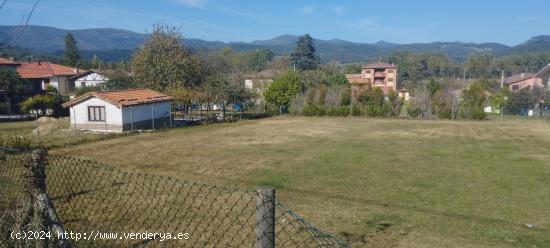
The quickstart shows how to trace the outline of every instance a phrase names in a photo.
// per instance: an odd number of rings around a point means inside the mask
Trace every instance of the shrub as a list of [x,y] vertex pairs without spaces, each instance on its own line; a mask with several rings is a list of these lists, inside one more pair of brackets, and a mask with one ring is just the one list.
[[361,107],[358,105],[354,105],[352,109],[352,115],[355,116],[360,116],[361,114]]
[[27,133],[14,133],[16,134],[10,136],[5,139],[0,138],[0,146],[5,147],[19,149],[27,149],[31,148],[32,143],[32,139],[30,137]]
[[412,105],[413,104],[410,104],[406,106],[407,108],[407,112],[409,116],[413,118],[417,118],[421,113],[421,109],[417,107]]
[[327,112],[328,117],[329,116],[344,116],[344,117],[349,115],[349,108],[346,106],[334,107],[330,106]]
[[471,119],[480,120],[485,120],[486,118],[486,113],[485,113],[483,108],[474,108],[472,109],[471,110],[471,114],[470,112]]
[[326,114],[325,111],[325,110],[322,106],[310,104],[308,104],[303,108],[303,112],[304,116],[322,116]]

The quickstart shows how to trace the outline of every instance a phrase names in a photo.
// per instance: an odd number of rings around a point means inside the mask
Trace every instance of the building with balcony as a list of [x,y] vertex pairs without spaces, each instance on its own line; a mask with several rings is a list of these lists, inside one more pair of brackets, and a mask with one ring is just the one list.
[[352,99],[356,100],[359,95],[368,87],[380,87],[386,96],[392,89],[395,92],[397,92],[397,67],[393,64],[386,63],[382,62],[374,62],[376,63],[367,64],[362,66],[361,74],[346,74],[346,77],[352,89]]

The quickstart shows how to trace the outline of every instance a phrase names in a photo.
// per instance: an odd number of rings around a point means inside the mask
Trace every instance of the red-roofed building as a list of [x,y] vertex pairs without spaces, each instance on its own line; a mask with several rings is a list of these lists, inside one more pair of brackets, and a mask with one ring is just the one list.
[[0,58],[0,66],[5,67],[13,68],[14,69],[21,64],[12,60],[13,59]]
[[172,97],[149,89],[129,89],[131,90],[107,91],[101,91],[91,92],[75,98],[63,104],[63,108],[70,108],[71,124],[73,128],[97,131],[119,132],[146,129],[156,129],[169,126],[171,119],[171,103]]
[[509,77],[504,80],[504,85],[512,91],[518,91],[522,89],[528,89],[530,90],[536,87],[544,88],[546,87],[550,87],[550,64],[549,64],[536,73],[523,73],[514,75]]
[[382,62],[374,62],[376,63],[367,64],[362,66],[361,74],[346,74],[346,77],[352,89],[352,97],[355,101],[359,95],[368,87],[380,87],[386,96],[390,90],[397,92],[397,68],[394,64],[390,64]]
[[84,70],[69,67],[48,62],[31,62],[29,63],[23,63],[16,68],[21,78],[29,80],[32,83],[34,91],[45,90],[50,86],[56,88],[60,94],[67,94],[75,88],[74,83],[70,78],[84,71]]

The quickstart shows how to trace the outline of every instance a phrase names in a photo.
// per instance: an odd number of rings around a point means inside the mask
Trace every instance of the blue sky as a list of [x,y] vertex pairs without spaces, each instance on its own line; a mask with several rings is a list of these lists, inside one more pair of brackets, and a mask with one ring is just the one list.
[[[154,23],[163,23],[179,27],[185,37],[225,41],[248,41],[271,38],[283,34],[299,34],[310,33],[314,38],[331,39],[335,38],[358,42],[375,42],[379,40],[401,43],[444,41],[485,42],[498,42],[510,45],[516,45],[535,35],[550,34],[550,0],[498,1],[494,0],[430,1],[426,0],[408,1],[376,1],[326,0],[322,1],[284,0],[273,1],[255,0],[230,1],[212,0],[134,0],[95,0],[91,1],[75,0],[41,0],[29,24],[72,29],[110,27],[130,30],[142,33],[150,31]],[[14,25],[20,23],[23,16],[27,14],[35,0],[9,0],[0,11],[0,25]]]

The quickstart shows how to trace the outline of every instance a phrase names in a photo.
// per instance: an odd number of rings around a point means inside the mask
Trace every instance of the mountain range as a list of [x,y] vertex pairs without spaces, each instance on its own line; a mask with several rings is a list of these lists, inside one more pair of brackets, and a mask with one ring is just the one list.
[[[315,39],[316,48],[322,61],[339,61],[345,63],[362,62],[375,59],[397,51],[406,51],[414,53],[442,53],[456,61],[462,61],[471,53],[491,53],[497,56],[537,52],[550,52],[550,35],[540,35],[532,38],[516,46],[509,46],[495,42],[483,43],[449,42],[398,44],[385,41],[379,41],[375,43],[359,43],[336,39],[327,40]],[[77,41],[82,57],[89,58],[95,55],[104,60],[111,61],[128,59],[136,48],[146,39],[149,35],[125,30],[110,28],[104,28],[69,30],[43,26],[27,26],[16,41],[10,45],[36,52],[60,55],[64,46],[64,39],[67,32],[71,32]],[[229,46],[238,51],[246,51],[260,49],[270,49],[277,55],[290,54],[299,36],[291,35],[282,35],[271,39],[248,42],[225,42],[186,38],[183,42],[187,46],[194,49],[201,49],[214,50]],[[6,42],[12,38],[17,26],[0,26],[0,42]]]

